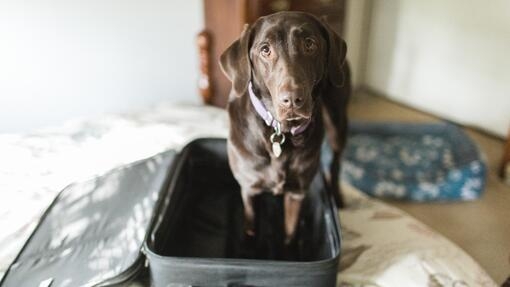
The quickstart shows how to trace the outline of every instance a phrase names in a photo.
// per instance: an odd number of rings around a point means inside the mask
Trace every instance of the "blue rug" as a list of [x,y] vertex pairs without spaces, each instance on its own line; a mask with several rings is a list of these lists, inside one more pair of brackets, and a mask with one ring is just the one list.
[[[475,144],[461,129],[449,123],[430,124],[373,123],[352,123],[350,127],[348,142],[343,154],[342,173],[342,179],[366,193],[373,196],[387,198],[417,201],[438,201],[471,200],[477,199],[483,191],[485,185],[486,167]],[[331,153],[327,149],[322,153],[324,162],[331,157]]]

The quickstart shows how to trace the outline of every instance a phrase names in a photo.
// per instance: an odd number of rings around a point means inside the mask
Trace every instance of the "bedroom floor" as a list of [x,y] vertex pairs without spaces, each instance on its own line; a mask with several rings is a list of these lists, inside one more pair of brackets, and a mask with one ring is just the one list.
[[[497,176],[498,164],[503,152],[503,140],[488,135],[472,129],[466,128],[466,132],[478,145],[486,155],[489,169],[485,193],[480,200],[472,202],[446,203],[429,203],[431,204],[389,201],[389,203],[409,213],[445,236],[461,247],[481,265],[497,283],[502,283],[510,274],[510,186],[505,185]],[[413,109],[395,103],[389,100],[366,91],[359,91],[353,96],[350,106],[349,115],[352,120],[377,121],[432,122],[440,119]]]

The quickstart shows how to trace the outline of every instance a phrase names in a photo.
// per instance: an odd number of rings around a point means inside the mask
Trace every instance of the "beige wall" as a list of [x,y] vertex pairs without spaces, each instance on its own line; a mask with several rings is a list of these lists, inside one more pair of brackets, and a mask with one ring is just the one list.
[[365,71],[367,51],[366,46],[368,39],[369,19],[371,1],[367,0],[349,0],[347,3],[344,37],[348,47],[347,57],[351,68],[353,85],[356,87],[362,85]]
[[[359,42],[353,41],[351,56],[362,58],[353,60],[357,72],[356,81],[361,85],[365,85],[398,101],[460,123],[476,126],[502,136],[506,136],[510,123],[510,1],[504,0],[483,1],[479,0],[441,0],[419,1],[390,0],[378,1],[366,0],[363,9],[368,10],[369,17],[361,20],[355,17],[348,17],[348,32],[362,31],[359,25],[369,25],[368,40]],[[351,7],[361,5],[355,0],[348,1]],[[357,39],[347,33],[347,39]]]

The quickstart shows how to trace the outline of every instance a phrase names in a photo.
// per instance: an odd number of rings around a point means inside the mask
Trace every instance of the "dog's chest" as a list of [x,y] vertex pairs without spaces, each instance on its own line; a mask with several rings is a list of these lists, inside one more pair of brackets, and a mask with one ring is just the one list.
[[264,169],[264,174],[266,175],[263,179],[267,185],[276,188],[273,192],[278,193],[288,188],[295,189],[301,189],[307,186],[312,177],[317,171],[320,158],[320,146],[316,146],[304,148],[297,148],[293,147],[290,144],[286,145],[282,145],[282,153],[278,158],[273,153],[270,146],[267,151],[269,158]]

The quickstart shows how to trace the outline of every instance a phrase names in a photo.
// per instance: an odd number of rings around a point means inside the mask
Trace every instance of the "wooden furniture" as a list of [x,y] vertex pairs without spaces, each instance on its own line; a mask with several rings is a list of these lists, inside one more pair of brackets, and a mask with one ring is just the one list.
[[197,39],[199,46],[201,73],[199,84],[199,89],[204,102],[220,107],[225,107],[227,102],[231,84],[221,71],[218,62],[220,55],[229,45],[239,37],[245,23],[252,23],[261,16],[287,10],[302,11],[325,17],[332,28],[342,36],[345,10],[345,0],[227,0],[204,0],[205,18],[205,29],[199,35]]

